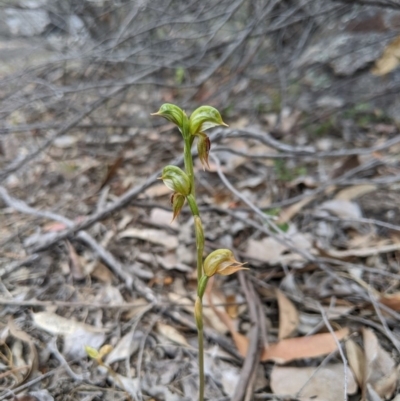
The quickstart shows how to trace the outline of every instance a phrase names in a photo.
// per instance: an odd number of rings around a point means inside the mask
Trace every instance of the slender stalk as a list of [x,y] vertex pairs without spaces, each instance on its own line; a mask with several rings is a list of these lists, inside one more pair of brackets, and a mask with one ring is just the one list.
[[[196,218],[196,216],[200,217],[195,195],[195,187],[193,161],[191,150],[193,140],[190,136],[183,134],[185,143],[184,148],[184,159],[185,169],[191,184],[191,194],[187,198],[188,203],[192,212],[193,217]],[[205,382],[204,367],[204,346],[203,323],[202,302],[201,298],[198,298],[199,304],[199,308],[197,313],[198,323],[197,321],[198,337],[198,353],[199,375],[199,401],[204,401]],[[197,248],[197,270],[198,286],[203,275],[203,260],[204,238],[196,227],[196,219],[195,221],[196,246]]]
[[198,208],[195,198],[190,194],[187,198],[188,203],[192,212],[195,222],[196,245],[197,251],[197,274],[198,284],[203,274],[203,260],[204,240],[203,233],[198,230],[198,227],[196,227],[196,217],[200,219]]
[[191,152],[191,146],[192,141],[191,141],[190,137],[185,137],[187,138],[184,138],[185,143],[184,146],[184,160],[185,168],[187,175],[188,175],[191,182],[191,194],[194,198],[195,196],[195,184],[194,177],[193,160]]
[[203,256],[202,258],[204,246],[202,246],[197,248],[197,272],[198,282],[199,282],[202,276],[203,272],[202,264],[203,260]]
[[[204,341],[203,328],[201,327],[202,328],[198,328],[198,352],[199,374],[199,401],[204,401],[205,378],[204,375]],[[203,316],[201,312],[201,319],[203,319]]]

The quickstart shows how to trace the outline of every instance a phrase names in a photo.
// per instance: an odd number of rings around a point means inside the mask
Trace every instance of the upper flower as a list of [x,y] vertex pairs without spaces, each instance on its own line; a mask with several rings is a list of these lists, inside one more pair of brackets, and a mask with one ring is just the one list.
[[202,106],[196,109],[191,115],[189,120],[184,110],[175,105],[166,103],[162,105],[157,113],[153,113],[152,115],[157,115],[166,118],[167,120],[176,124],[183,134],[196,135],[210,128],[221,125],[228,126],[228,125],[224,123],[218,110],[210,106]]
[[167,103],[166,103],[162,105],[157,113],[152,113],[151,115],[161,116],[165,118],[169,121],[175,124],[182,130],[185,122],[187,123],[188,118],[187,118],[186,114],[182,109],[175,105]]
[[217,126],[222,125],[227,127],[228,125],[224,123],[218,110],[213,107],[209,106],[201,106],[194,111],[191,115],[189,121],[189,130],[191,135],[195,135],[208,129]]

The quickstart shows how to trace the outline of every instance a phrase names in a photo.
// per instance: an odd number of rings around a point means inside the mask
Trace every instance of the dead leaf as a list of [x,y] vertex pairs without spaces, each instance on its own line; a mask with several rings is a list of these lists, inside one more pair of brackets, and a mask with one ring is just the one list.
[[123,314],[124,320],[129,320],[137,316],[141,315],[147,311],[148,311],[150,307],[148,301],[143,298],[138,298],[129,304],[131,305],[129,310]]
[[102,263],[101,262],[97,262],[94,269],[93,270],[90,274],[91,277],[96,279],[102,282],[107,284],[111,284],[114,278],[113,274],[109,268]]
[[178,240],[176,236],[168,235],[165,231],[153,229],[145,229],[129,228],[118,235],[118,239],[127,238],[133,238],[138,239],[149,242],[155,244],[164,246],[167,250],[171,250],[177,248],[178,244]]
[[384,294],[379,298],[379,302],[383,304],[396,311],[400,311],[400,293],[396,293],[392,294]]
[[235,392],[235,388],[239,380],[240,376],[240,370],[235,366],[226,363],[222,367],[221,365],[220,369],[222,368],[223,369],[220,380],[225,393],[229,398],[233,397]]
[[[342,364],[334,364],[323,367],[288,367],[274,366],[271,373],[271,388],[274,393],[296,397],[301,397],[301,401],[337,401],[343,399],[344,379],[344,368]],[[357,390],[357,385],[351,371],[347,371],[347,394],[355,394]]]
[[[27,356],[24,351],[24,346],[23,342],[16,338],[13,342],[9,349],[10,350],[11,358],[7,358],[7,362],[9,369],[1,375],[2,380],[7,377],[13,377],[17,386],[25,381],[27,377],[29,377],[32,371],[31,363],[26,359]],[[15,388],[15,385],[10,386]]]
[[375,65],[371,71],[374,75],[381,76],[385,75],[389,73],[398,67],[400,63],[400,36],[398,36],[386,46],[380,58],[376,60]]
[[[248,241],[246,253],[246,257],[266,262],[270,265],[276,265],[282,263],[289,264],[295,262],[301,262],[305,259],[300,255],[290,251],[288,247],[271,237],[267,237],[260,240],[250,239]],[[290,237],[290,241],[295,248],[307,251],[311,251],[312,245],[309,235],[297,232],[294,226],[291,226],[286,234]]]
[[277,289],[276,294],[278,303],[279,315],[279,332],[278,336],[279,340],[289,337],[295,332],[299,323],[299,317],[298,312],[296,308],[293,303],[289,300],[283,292]]
[[246,188],[255,188],[259,186],[261,184],[265,183],[266,178],[267,177],[259,175],[261,176],[250,176],[249,178],[239,181],[241,182],[237,184],[237,188],[242,190]]
[[[175,304],[178,305],[187,312],[189,313],[193,313],[194,311],[194,302],[189,298],[185,296],[178,294],[174,292],[168,292],[167,296],[170,301]],[[204,310],[203,313],[204,315]]]
[[[223,323],[227,327],[240,354],[244,357],[246,356],[248,347],[248,339],[243,335],[237,332],[232,319],[229,316],[223,308],[216,308],[212,299],[212,295],[211,288],[212,290],[213,279],[211,279],[206,290],[206,297],[202,300],[204,305],[204,301],[208,301],[208,304],[211,308],[215,314]],[[203,314],[206,309],[207,308],[203,308]]]
[[53,141],[53,145],[59,148],[61,148],[63,149],[71,147],[77,143],[79,139],[77,136],[69,135],[64,135],[57,138]]
[[178,257],[176,252],[167,252],[169,253],[165,253],[162,255],[155,255],[155,258],[158,264],[167,270],[178,270],[184,272],[189,273],[193,271],[193,268],[183,263],[178,262]]
[[[137,400],[139,396],[138,395],[140,392],[140,385],[139,378],[135,378],[127,377],[117,373],[113,373],[108,375],[108,378],[112,383],[128,393],[129,393],[133,400]],[[105,368],[100,366],[99,370],[104,372]]]
[[365,366],[365,359],[363,351],[359,345],[355,343],[352,339],[348,339],[345,343],[347,358],[350,367],[360,387],[362,387],[364,382]]
[[[22,384],[30,377],[32,373],[37,372],[38,368],[39,361],[37,351],[34,343],[31,337],[25,332],[19,329],[14,322],[14,321],[11,317],[8,321],[8,327],[10,335],[27,345],[29,350],[28,355],[26,352],[22,355],[23,359],[23,364],[28,363],[27,369],[24,373],[22,379],[16,383],[15,387]],[[13,354],[13,360],[15,357]]]
[[[310,336],[287,339],[282,340],[279,342],[265,347],[261,357],[261,361],[273,361],[279,364],[289,362],[298,359],[317,357],[331,353],[337,349],[337,345],[335,339],[331,333],[324,333]],[[206,294],[210,305],[219,318],[226,326],[229,330],[239,353],[244,357],[247,355],[249,341],[247,337],[237,332],[232,320],[224,309],[218,310],[213,304],[209,295],[211,284],[207,287]],[[335,332],[336,339],[340,340],[347,336],[349,332],[347,328],[345,328]]]
[[83,323],[75,321],[76,320],[67,319],[56,314],[51,312],[39,312],[32,314],[34,323],[37,327],[50,333],[54,335],[69,335],[75,333],[78,329],[82,329],[88,332],[93,333],[103,333],[108,331],[102,328],[99,328]]
[[[211,159],[209,163],[209,167],[208,171],[213,172],[217,172],[219,167],[223,173],[229,173],[235,171],[240,166],[246,163],[248,159],[246,157],[240,156],[230,152],[218,152],[218,156],[222,166],[218,167]],[[247,152],[248,142],[242,139],[238,138],[231,138],[229,142],[229,147],[235,150],[243,152]],[[198,159],[197,158],[196,164],[199,169],[202,168]]]
[[334,179],[341,176],[342,175],[348,171],[360,165],[359,157],[357,155],[353,155],[345,158],[344,160],[340,161],[339,165],[333,168],[331,175],[331,178]]
[[364,327],[362,331],[363,335],[364,347],[366,365],[365,380],[366,385],[370,384],[373,390],[381,397],[387,399],[391,397],[396,389],[397,379],[397,372],[395,363],[387,351],[386,351],[380,346],[377,338],[373,331]]
[[59,222],[52,222],[45,224],[42,228],[44,232],[58,232],[63,230],[67,228],[66,224]]
[[99,349],[102,346],[106,339],[106,335],[104,333],[94,332],[88,331],[81,327],[79,327],[72,333],[68,334],[64,336],[64,340],[63,353],[67,358],[72,360],[84,358],[87,354],[85,347],[90,347],[95,349]]
[[[225,308],[222,306],[214,306],[225,302],[224,296],[216,289],[215,289],[210,282],[207,289],[207,296],[203,298],[203,313],[205,325],[208,325],[214,328],[218,333],[222,334],[226,334],[228,331],[228,326],[223,322],[219,313],[217,312],[219,311],[224,314],[226,314]],[[228,317],[230,319],[229,314]]]
[[229,316],[233,319],[237,319],[238,315],[238,306],[236,303],[236,296],[235,294],[231,294],[231,295],[226,296],[226,300],[225,300],[227,304],[225,308],[226,311]]
[[[263,361],[273,361],[279,364],[286,363],[298,359],[319,357],[320,356],[328,354],[336,350],[337,346],[335,339],[330,332],[308,336],[286,339],[279,341],[278,343],[272,344],[264,350],[261,359]],[[337,340],[341,340],[349,334],[348,328],[344,328],[334,332]]]
[[378,186],[370,184],[367,184],[363,185],[359,185],[351,186],[340,191],[336,194],[335,199],[340,200],[346,201],[350,201],[358,198],[366,194],[371,192],[376,191],[377,187]]
[[271,237],[267,237],[260,240],[250,239],[248,241],[246,253],[246,256],[250,258],[254,258],[258,260],[267,261],[271,265],[275,265],[279,263],[282,255],[284,251],[288,248]]
[[109,365],[115,362],[128,358],[133,354],[139,349],[140,341],[142,337],[142,333],[138,332],[141,335],[136,335],[135,331],[129,331],[126,335],[121,338],[117,344],[107,356],[105,362]]
[[309,188],[313,189],[317,187],[318,187],[318,183],[314,177],[310,176],[305,176],[303,175],[296,178],[287,184],[287,188],[295,188],[301,185],[307,188]]
[[374,247],[363,248],[344,250],[344,251],[332,249],[326,249],[320,250],[324,255],[339,259],[345,259],[351,257],[367,257],[377,255],[377,254],[393,252],[400,250],[400,244],[378,244]]
[[105,187],[112,179],[116,174],[119,168],[121,167],[124,160],[124,156],[121,154],[118,158],[113,161],[113,163],[108,166],[108,170],[106,175],[101,184],[98,190],[99,191]]
[[130,223],[131,223],[134,218],[134,216],[130,214],[124,214],[120,221],[118,222],[117,227],[117,231],[121,231],[125,229],[128,225]]
[[362,213],[359,205],[353,202],[339,199],[335,199],[324,202],[317,208],[320,210],[324,210],[336,215],[337,216],[344,219],[348,218],[353,219],[357,219],[362,217]]
[[186,339],[178,330],[171,326],[160,322],[157,325],[157,329],[160,334],[169,340],[173,342],[186,347],[190,347],[190,346]]
[[366,398],[365,396],[366,401],[383,401],[381,397],[376,393],[372,386],[368,383],[367,382],[366,389]]
[[[213,309],[215,304],[222,304],[226,301],[221,293],[212,288],[212,307],[209,302],[208,296],[203,298],[203,318],[205,327],[209,326],[221,334],[225,334],[229,331],[227,327],[221,320],[218,314],[217,315]],[[193,314],[194,310],[194,302],[189,298],[183,295],[178,294],[173,292],[168,292],[168,299],[172,302],[179,306],[189,314]],[[224,306],[217,306],[216,308],[224,310]]]
[[150,220],[153,224],[158,225],[163,225],[170,226],[174,228],[178,228],[179,226],[178,222],[176,220],[172,221],[173,214],[172,211],[173,210],[169,211],[163,209],[157,208],[153,208],[151,211],[150,216]]
[[83,280],[86,276],[82,265],[82,261],[80,257],[77,253],[75,249],[72,245],[68,240],[66,240],[67,250],[68,248],[69,262],[69,266],[72,277],[76,280]]
[[288,107],[284,107],[281,112],[281,115],[280,130],[285,134],[289,133],[295,125],[300,117],[302,113],[300,110],[292,110],[292,109]]
[[138,197],[139,199],[144,197],[149,198],[156,198],[171,194],[171,190],[168,188],[163,184],[155,184],[145,190],[144,195]]
[[111,305],[115,305],[122,304],[125,302],[123,297],[120,291],[117,286],[110,285],[106,285],[101,288],[101,289],[96,296],[95,299],[97,302]]
[[361,235],[358,231],[354,231],[349,233],[349,238],[347,244],[347,248],[350,249],[361,248],[365,248],[371,246],[375,246],[377,242],[377,239],[375,234],[370,232],[364,235]]
[[282,210],[279,216],[277,223],[279,224],[283,224],[288,222],[304,208],[304,207],[315,199],[315,196],[309,196],[307,197],[306,197],[300,201]]
[[88,346],[97,349],[103,344],[106,338],[105,333],[107,330],[102,328],[98,328],[90,325],[65,318],[51,312],[40,312],[32,314],[34,323],[37,327],[54,335],[60,335],[64,336],[64,342],[63,353],[67,358],[76,359],[84,358],[86,355],[85,347]]
[[54,397],[50,394],[48,390],[42,389],[43,390],[32,391],[27,394],[20,396],[16,397],[11,401],[54,401]]

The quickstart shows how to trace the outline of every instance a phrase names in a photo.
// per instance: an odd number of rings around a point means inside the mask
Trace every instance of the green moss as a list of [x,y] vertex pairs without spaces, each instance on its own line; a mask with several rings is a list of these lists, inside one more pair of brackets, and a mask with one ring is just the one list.
[[289,168],[287,167],[286,162],[284,159],[278,159],[274,160],[274,167],[277,178],[281,181],[290,181],[294,178]]
[[282,232],[286,233],[289,229],[289,224],[287,223],[283,223],[281,224],[277,224],[277,226]]
[[270,112],[279,113],[281,110],[281,106],[282,102],[281,93],[279,92],[275,92],[271,94],[271,97]]
[[335,124],[335,120],[331,118],[317,125],[314,125],[311,130],[311,133],[314,138],[319,138],[324,137],[336,131],[337,129]]
[[357,125],[363,128],[365,128],[372,124],[383,123],[390,123],[391,121],[390,117],[388,117],[384,111],[380,109],[373,109],[370,104],[366,103],[359,103],[348,109],[343,113],[343,118],[350,119],[356,122]]
[[[280,213],[281,212],[281,208],[274,208],[264,211],[265,214],[269,216],[277,217]],[[279,224],[276,224],[280,231],[285,233],[287,232],[289,228],[289,224],[287,223],[283,223]],[[277,230],[271,230],[274,232]]]
[[274,162],[274,167],[278,180],[282,181],[287,182],[291,181],[300,176],[305,175],[307,174],[307,170],[306,167],[302,166],[301,167],[289,168],[286,163],[286,159],[275,159]]
[[183,83],[185,76],[185,71],[183,67],[178,67],[175,72],[175,81],[177,85],[181,85]]
[[232,117],[235,107],[234,103],[232,102],[231,101],[228,105],[221,110],[221,115],[223,119],[228,119],[231,117]]
[[281,208],[271,208],[273,209],[269,209],[263,212],[266,213],[264,214],[271,216],[278,216],[281,210]]

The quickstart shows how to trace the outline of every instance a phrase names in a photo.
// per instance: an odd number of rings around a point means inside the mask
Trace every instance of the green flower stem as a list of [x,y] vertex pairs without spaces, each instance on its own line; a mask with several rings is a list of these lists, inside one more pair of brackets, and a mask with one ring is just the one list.
[[196,200],[195,199],[194,195],[191,194],[187,196],[187,200],[193,216],[200,216]]
[[[199,238],[199,234],[196,230],[196,234],[197,256],[197,274],[198,282],[199,282],[203,274],[203,266],[202,268],[203,262],[204,238]],[[195,199],[193,195],[188,195],[187,198],[188,203],[194,217],[195,216],[199,216],[199,212],[197,204]]]
[[193,160],[191,152],[192,140],[189,136],[184,137],[184,160],[185,168],[187,175],[188,175],[191,182],[191,194],[194,198],[195,196],[195,184],[194,177]]
[[205,292],[209,277],[205,275],[204,274],[198,284],[197,294],[201,301]]
[[[195,195],[195,188],[194,175],[193,160],[191,150],[193,139],[190,135],[183,133],[185,145],[184,146],[184,161],[186,173],[190,179],[191,189],[191,194],[187,196],[187,200],[192,213],[193,217],[198,216],[200,217]],[[199,375],[199,401],[204,401],[205,382],[204,367],[204,346],[203,321],[202,304],[200,309],[194,313],[197,313],[196,318],[202,324],[197,324],[198,336],[198,353]],[[200,237],[198,232],[196,229],[197,262],[197,267],[198,287],[203,275],[203,261],[204,237]],[[202,302],[201,296],[199,301]]]
[[[198,352],[199,374],[199,401],[204,401],[205,380],[204,371],[204,338],[203,329],[201,326],[201,329],[198,329]],[[201,312],[201,319],[203,319],[203,316]]]

